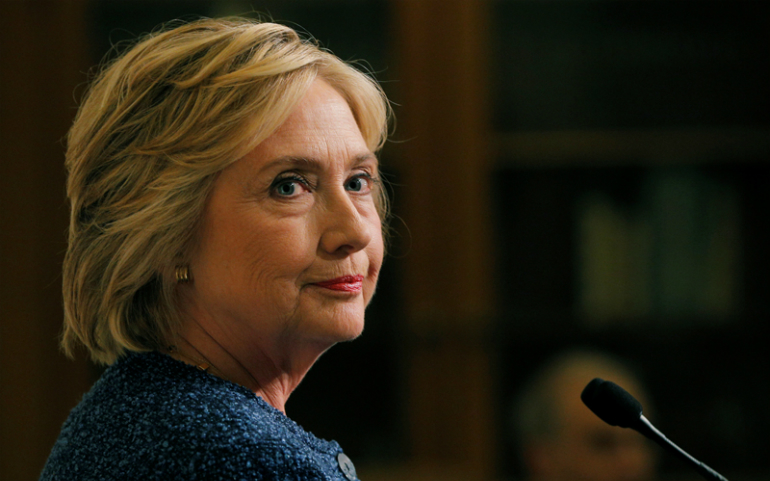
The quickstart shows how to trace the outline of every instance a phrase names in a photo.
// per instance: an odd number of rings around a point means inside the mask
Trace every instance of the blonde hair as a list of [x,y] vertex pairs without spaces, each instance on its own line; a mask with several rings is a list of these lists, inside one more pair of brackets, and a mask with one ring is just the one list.
[[[68,135],[66,159],[71,216],[68,247],[63,266],[64,319],[63,348],[70,357],[78,344],[83,344],[96,362],[109,364],[126,352],[167,349],[179,325],[174,293],[174,267],[184,263],[215,174],[242,157],[281,125],[317,77],[324,79],[347,100],[369,149],[376,153],[386,140],[390,108],[383,92],[375,81],[285,26],[244,19],[204,19],[147,36],[101,71],[89,89]],[[378,205],[382,220],[388,211],[384,190],[379,188]]]

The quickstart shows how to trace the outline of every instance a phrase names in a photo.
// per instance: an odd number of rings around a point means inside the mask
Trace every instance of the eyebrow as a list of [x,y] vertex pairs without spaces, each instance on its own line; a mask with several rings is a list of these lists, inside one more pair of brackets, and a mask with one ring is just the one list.
[[[266,170],[276,165],[280,165],[282,164],[307,168],[309,170],[322,170],[323,166],[323,161],[313,157],[291,156],[282,156],[271,161],[261,170]],[[366,153],[357,155],[353,159],[352,166],[356,166],[368,161],[373,161],[377,164],[379,159],[371,152]]]

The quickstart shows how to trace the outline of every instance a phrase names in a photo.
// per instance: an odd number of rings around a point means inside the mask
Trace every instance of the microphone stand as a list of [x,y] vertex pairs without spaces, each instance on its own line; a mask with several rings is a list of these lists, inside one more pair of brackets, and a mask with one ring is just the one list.
[[711,468],[693,457],[667,438],[664,434],[654,427],[644,415],[640,415],[639,420],[632,428],[660,445],[687,463],[691,464],[694,469],[706,479],[712,481],[727,481],[727,479]]

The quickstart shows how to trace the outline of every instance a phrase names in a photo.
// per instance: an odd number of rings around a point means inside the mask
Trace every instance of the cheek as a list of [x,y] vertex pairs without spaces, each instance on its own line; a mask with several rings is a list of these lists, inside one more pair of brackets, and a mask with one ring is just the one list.
[[384,255],[384,241],[382,233],[382,227],[378,219],[377,224],[372,227],[373,231],[372,237],[370,242],[366,249],[369,265],[369,270],[367,274],[367,288],[365,294],[365,301],[367,306],[375,291],[378,278]]
[[370,268],[375,270],[375,275],[378,274],[383,261],[384,253],[384,243],[381,230],[377,230],[371,241],[368,254],[370,263]]
[[308,247],[308,238],[304,222],[300,219],[285,219],[275,222],[262,212],[250,210],[245,212],[220,212],[220,216],[213,216],[202,235],[198,251],[198,259],[201,263],[201,273],[212,276],[211,280],[221,285],[219,290],[226,289],[234,282],[247,286],[263,285],[275,281],[277,277],[287,277],[291,274],[296,274],[314,253],[314,249]]
[[304,222],[292,222],[279,225],[265,226],[250,233],[248,242],[244,247],[242,253],[244,261],[249,264],[250,270],[261,278],[267,276],[272,277],[286,275],[295,275],[303,270],[314,260],[316,251],[315,246],[304,228]]
[[378,267],[382,264],[384,255],[384,248],[383,225],[379,215],[376,211],[373,213],[372,226],[372,239],[370,244],[372,252],[370,256],[371,262],[375,263]]

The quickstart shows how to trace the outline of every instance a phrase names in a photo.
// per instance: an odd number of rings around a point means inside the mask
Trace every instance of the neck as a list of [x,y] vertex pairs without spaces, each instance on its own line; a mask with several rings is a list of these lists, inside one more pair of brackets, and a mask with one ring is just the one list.
[[[238,342],[225,343],[217,341],[223,337],[212,333],[193,320],[187,323],[177,337],[176,347],[170,355],[183,362],[195,366],[216,376],[246,387],[271,405],[285,414],[285,405],[288,398],[323,350],[314,355],[298,356],[282,356],[292,361],[280,361],[281,357]],[[275,349],[284,353],[289,350]]]

